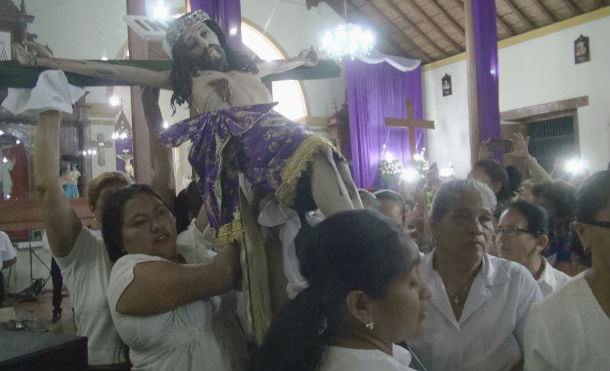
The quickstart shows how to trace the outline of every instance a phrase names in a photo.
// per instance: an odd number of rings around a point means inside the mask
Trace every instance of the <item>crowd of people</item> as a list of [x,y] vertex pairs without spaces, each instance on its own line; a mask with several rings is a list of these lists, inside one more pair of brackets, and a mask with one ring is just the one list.
[[[58,180],[60,111],[46,109],[39,114],[33,166],[49,244],[74,306],[78,335],[87,336],[91,369],[186,370],[575,370],[610,369],[610,170],[600,171],[581,181],[577,188],[564,181],[556,181],[529,155],[526,137],[513,136],[512,168],[492,159],[485,142],[469,177],[422,184],[411,194],[386,189],[356,190],[345,160],[328,141],[270,111],[258,77],[279,67],[251,62],[230,49],[216,23],[200,11],[184,15],[167,31],[175,65],[168,77],[113,67],[108,72],[90,65],[103,76],[175,88],[171,104],[188,102],[201,115],[174,126],[160,137],[171,145],[192,139],[191,163],[201,178],[191,186],[202,194],[199,211],[181,209],[170,188],[169,151],[158,142],[161,123],[157,89],[146,87],[142,97],[154,155],[152,184],[133,184],[122,172],[103,173],[88,183],[87,194],[96,225],[84,226],[70,205]],[[34,63],[81,73],[90,73],[85,64],[39,57]],[[261,275],[270,277],[267,301],[254,298]],[[309,65],[316,57],[307,52],[288,66]],[[251,322],[268,318],[261,334]],[[242,82],[247,89],[230,89]]]

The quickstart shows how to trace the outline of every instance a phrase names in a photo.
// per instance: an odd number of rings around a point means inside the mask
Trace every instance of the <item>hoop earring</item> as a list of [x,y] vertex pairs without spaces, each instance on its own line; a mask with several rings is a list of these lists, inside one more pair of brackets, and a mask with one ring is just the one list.
[[367,323],[366,322],[365,327],[371,331],[375,330],[374,329],[375,324],[374,321],[371,321]]

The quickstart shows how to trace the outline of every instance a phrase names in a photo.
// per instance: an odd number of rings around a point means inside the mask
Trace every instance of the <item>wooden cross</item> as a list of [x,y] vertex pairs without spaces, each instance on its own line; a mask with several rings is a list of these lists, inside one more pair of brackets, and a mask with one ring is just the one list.
[[407,119],[391,118],[385,118],[385,122],[386,126],[390,127],[409,128],[408,136],[409,134],[410,153],[412,161],[416,150],[416,139],[415,130],[416,128],[429,129],[435,129],[434,121],[430,121],[424,120],[414,119],[413,106],[412,100],[408,99],[406,100],[407,112]]
[[98,133],[97,136],[97,140],[92,142],[91,141],[91,146],[93,146],[97,147],[97,155],[98,159],[97,162],[99,166],[104,166],[105,164],[105,148],[112,148],[113,144],[113,143],[109,141],[105,141],[105,138],[103,133]]

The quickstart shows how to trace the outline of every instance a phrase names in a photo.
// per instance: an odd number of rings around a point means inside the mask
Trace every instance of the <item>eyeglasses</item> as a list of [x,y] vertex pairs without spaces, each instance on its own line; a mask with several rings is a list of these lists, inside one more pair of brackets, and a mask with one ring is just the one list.
[[496,235],[499,235],[504,234],[509,236],[513,236],[519,233],[528,233],[533,234],[535,233],[527,229],[520,228],[516,226],[512,227],[506,228],[501,227],[497,227],[495,231]]

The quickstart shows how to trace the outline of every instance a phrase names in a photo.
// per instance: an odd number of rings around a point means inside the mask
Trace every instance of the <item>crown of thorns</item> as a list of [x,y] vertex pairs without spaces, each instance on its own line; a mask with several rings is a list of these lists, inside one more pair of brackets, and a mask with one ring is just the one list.
[[208,19],[211,19],[209,15],[204,11],[202,10],[197,10],[186,14],[177,19],[170,24],[167,31],[166,40],[170,47],[174,47],[173,46],[179,38],[180,39],[187,27],[197,23],[203,22]]

